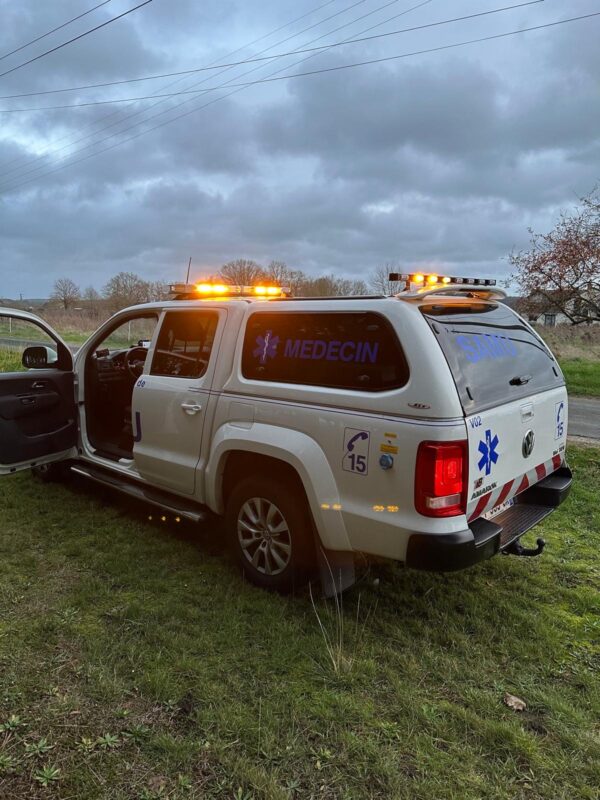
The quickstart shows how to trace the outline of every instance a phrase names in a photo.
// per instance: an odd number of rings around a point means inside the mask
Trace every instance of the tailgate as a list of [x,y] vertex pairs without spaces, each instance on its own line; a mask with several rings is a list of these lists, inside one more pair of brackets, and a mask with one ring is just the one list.
[[446,357],[465,415],[469,448],[469,472],[467,502],[467,519],[472,520],[508,501],[558,468],[564,459],[567,425],[567,395],[563,376],[556,359],[536,332],[513,310],[500,303],[478,299],[436,299],[423,305],[422,311]]
[[469,416],[466,420],[469,449],[469,489],[467,501],[467,519],[471,521],[507,502],[560,467],[564,459],[566,440],[568,407],[566,389],[562,387]]

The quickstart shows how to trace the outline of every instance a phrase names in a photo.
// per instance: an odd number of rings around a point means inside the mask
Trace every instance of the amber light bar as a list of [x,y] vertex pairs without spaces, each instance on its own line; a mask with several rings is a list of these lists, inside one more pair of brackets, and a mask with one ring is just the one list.
[[268,285],[250,286],[234,285],[206,282],[199,282],[194,284],[176,283],[169,286],[169,294],[178,297],[184,296],[188,298],[199,297],[258,297],[263,298],[289,296],[290,288]]
[[496,279],[447,276],[439,275],[435,273],[423,273],[418,272],[409,274],[393,273],[389,273],[388,280],[391,282],[405,282],[408,289],[412,283],[423,286],[454,285],[485,286],[496,286]]

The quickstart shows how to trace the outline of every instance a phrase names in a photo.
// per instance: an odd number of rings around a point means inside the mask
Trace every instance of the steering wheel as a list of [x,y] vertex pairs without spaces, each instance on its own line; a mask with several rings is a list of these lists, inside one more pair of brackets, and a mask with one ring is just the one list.
[[148,352],[147,348],[138,346],[134,346],[125,353],[125,363],[129,373],[134,380],[136,380],[142,375],[144,368],[146,359]]

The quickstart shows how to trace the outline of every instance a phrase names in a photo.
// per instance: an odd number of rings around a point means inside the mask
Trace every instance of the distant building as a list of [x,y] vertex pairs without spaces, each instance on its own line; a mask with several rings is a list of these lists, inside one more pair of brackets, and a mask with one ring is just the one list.
[[[569,323],[570,321],[560,310],[550,305],[535,307],[525,298],[518,296],[508,296],[502,302],[517,312],[525,316],[530,323],[548,326],[553,326],[564,323]],[[536,300],[536,305],[541,301]]]
[[[577,317],[578,322],[585,321],[585,317],[589,314],[589,310],[580,298],[576,297],[568,300],[564,303],[558,304],[552,301],[552,297],[538,293],[525,297],[507,297],[505,303],[527,318],[530,323],[548,327],[552,327],[563,324],[574,324],[570,318],[563,309]],[[595,321],[590,319],[588,324],[599,324]]]

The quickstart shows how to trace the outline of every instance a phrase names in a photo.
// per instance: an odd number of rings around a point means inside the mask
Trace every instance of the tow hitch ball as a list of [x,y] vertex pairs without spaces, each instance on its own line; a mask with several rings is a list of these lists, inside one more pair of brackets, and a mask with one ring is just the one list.
[[543,551],[545,547],[545,540],[542,538],[538,538],[536,542],[537,547],[533,548],[527,548],[522,546],[519,539],[517,539],[510,544],[503,552],[508,555],[509,554],[520,556],[532,557],[540,555]]

